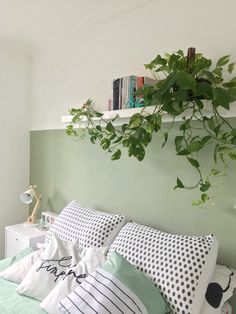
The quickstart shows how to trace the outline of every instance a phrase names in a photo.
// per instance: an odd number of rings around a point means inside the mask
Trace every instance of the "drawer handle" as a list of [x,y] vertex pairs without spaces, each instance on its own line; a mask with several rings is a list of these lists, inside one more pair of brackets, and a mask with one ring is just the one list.
[[16,238],[16,241],[18,241],[18,238]]

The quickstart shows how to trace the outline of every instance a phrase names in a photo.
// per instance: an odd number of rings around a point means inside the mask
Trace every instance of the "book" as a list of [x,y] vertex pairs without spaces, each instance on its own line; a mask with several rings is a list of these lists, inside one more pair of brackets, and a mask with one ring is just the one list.
[[119,84],[120,79],[119,78],[115,80],[113,80],[113,110],[118,110],[119,108],[119,86],[120,82]]
[[145,106],[144,105],[144,101],[142,95],[136,96],[135,93],[139,88],[141,88],[146,85],[151,85],[151,86],[155,85],[156,81],[157,80],[147,77],[139,76],[141,77],[139,77],[132,75],[113,80],[113,110],[132,108]]

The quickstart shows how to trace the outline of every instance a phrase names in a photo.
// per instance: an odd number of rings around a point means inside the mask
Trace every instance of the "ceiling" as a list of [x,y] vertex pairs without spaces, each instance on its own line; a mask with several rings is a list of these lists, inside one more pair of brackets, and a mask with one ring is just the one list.
[[89,26],[94,26],[98,23],[112,17],[118,17],[122,14],[126,14],[154,0],[67,0],[0,0],[0,39],[5,40],[12,41],[32,50],[38,49],[53,42],[61,40],[67,36],[72,35]]

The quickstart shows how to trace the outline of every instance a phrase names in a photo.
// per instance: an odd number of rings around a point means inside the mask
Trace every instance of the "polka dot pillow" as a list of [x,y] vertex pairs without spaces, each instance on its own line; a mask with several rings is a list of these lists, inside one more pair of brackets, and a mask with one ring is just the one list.
[[51,227],[47,235],[45,242],[47,244],[50,240],[53,232],[61,239],[68,241],[73,241],[77,240],[79,244],[85,247],[92,247],[109,246],[119,231],[125,223],[126,219],[124,215],[113,214],[102,212],[92,209],[86,207],[78,204],[74,200],[68,204],[56,218],[54,223]]
[[161,292],[166,301],[174,313],[189,314],[199,314],[203,302],[206,289],[212,275],[216,262],[218,247],[217,239],[211,235],[202,237],[175,235],[165,233],[146,226],[132,222],[126,224],[122,229],[112,244],[108,253],[108,256],[115,250],[122,255],[132,264],[152,278],[152,279]]

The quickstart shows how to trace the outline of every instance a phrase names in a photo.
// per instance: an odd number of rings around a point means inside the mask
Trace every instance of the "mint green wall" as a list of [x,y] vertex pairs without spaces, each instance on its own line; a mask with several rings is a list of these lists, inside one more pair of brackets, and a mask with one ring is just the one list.
[[[105,154],[97,145],[89,144],[88,139],[82,140],[73,140],[65,135],[65,130],[50,130],[48,131],[31,131],[30,180],[31,184],[37,184],[43,196],[41,209],[59,211],[70,201],[74,199],[89,206],[106,211],[125,213],[131,218],[137,221],[160,229],[164,231],[175,233],[203,235],[213,233],[217,236],[220,244],[219,253],[219,263],[225,263],[236,268],[236,178],[236,163],[229,168],[230,176],[226,177],[224,186],[218,182],[218,188],[213,191],[215,195],[215,205],[205,209],[191,206],[191,201],[199,196],[197,192],[181,191],[173,191],[177,176],[190,183],[195,183],[194,169],[174,153],[172,139],[165,149],[161,151],[157,136],[149,148],[144,162],[140,162],[127,157],[125,153],[120,161],[112,162],[109,155]],[[207,152],[201,159],[203,165],[207,168],[210,164],[211,155]]]

